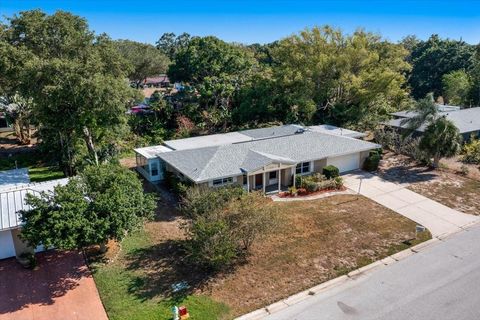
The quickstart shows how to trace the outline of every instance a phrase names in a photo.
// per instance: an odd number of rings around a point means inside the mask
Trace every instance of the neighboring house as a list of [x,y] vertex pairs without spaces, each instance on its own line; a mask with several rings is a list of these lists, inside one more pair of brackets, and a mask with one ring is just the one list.
[[235,184],[244,186],[247,190],[262,190],[267,193],[279,191],[293,185],[296,175],[304,175],[322,171],[323,167],[330,165],[338,167],[341,173],[361,168],[370,150],[379,148],[379,145],[350,137],[346,134],[359,136],[363,135],[353,131],[331,127],[325,128],[316,126],[304,128],[295,124],[273,127],[167,141],[163,145],[136,149],[137,169],[144,177],[153,182],[163,180],[167,171],[195,184],[213,187]]
[[[472,135],[475,137],[480,137],[480,107],[461,109],[458,107],[454,106],[436,105],[439,111],[439,115],[444,117],[453,122],[458,129],[464,141],[469,141]],[[402,121],[407,118],[411,118],[416,115],[416,111],[402,111],[400,112],[392,113],[394,119],[386,123],[387,126],[400,130],[405,130],[407,127],[406,123],[402,125]],[[425,129],[424,125],[416,130],[416,135],[421,135]]]
[[[39,183],[27,184],[14,187],[0,187],[0,259],[7,258],[20,255],[24,252],[31,250],[18,236],[20,234],[21,226],[21,222],[19,214],[19,210],[28,210],[29,206],[25,204],[26,195],[29,194],[37,195],[43,192],[48,192],[53,191],[54,187],[58,185],[64,185],[68,182],[68,178]],[[42,251],[43,247],[39,247],[34,250],[37,251]]]
[[160,76],[152,77],[147,77],[144,82],[143,85],[145,87],[154,87],[161,88],[170,86],[170,81],[167,75],[158,75]]

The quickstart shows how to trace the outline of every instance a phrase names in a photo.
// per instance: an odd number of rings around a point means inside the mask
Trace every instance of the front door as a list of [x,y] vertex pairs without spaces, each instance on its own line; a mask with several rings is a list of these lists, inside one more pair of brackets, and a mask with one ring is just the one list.
[[263,186],[263,182],[262,184],[263,178],[262,179],[263,173],[260,174],[256,174],[255,177],[255,186],[256,188],[261,187]]

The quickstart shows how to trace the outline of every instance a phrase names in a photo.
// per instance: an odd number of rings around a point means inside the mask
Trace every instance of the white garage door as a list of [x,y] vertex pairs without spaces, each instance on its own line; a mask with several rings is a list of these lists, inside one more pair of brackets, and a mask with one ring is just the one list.
[[354,153],[356,154],[351,154],[337,157],[329,158],[327,160],[327,165],[333,165],[337,167],[341,173],[358,169],[359,167],[359,160],[360,154],[358,153]]
[[8,258],[11,257],[15,256],[15,250],[10,230],[5,230],[7,231],[0,231],[0,259]]

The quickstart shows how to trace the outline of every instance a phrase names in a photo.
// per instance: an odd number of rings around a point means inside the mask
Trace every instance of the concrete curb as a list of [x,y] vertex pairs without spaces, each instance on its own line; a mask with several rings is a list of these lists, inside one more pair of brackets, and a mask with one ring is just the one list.
[[314,296],[339,286],[343,284],[357,279],[362,276],[367,276],[372,272],[402,260],[414,254],[419,253],[432,246],[441,242],[444,239],[432,238],[413,247],[404,250],[350,272],[346,275],[341,276],[325,282],[311,288],[298,293],[262,308],[236,318],[235,320],[257,320],[262,319],[270,315],[278,312],[300,302],[308,299]]

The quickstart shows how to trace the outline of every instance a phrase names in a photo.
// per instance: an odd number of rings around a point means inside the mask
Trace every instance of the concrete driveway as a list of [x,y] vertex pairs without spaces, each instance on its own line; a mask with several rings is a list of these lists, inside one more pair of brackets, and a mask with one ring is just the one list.
[[92,319],[99,320],[108,320],[93,279],[80,252],[59,252],[51,251],[37,254],[38,270],[25,270],[13,258],[0,260],[0,320],[61,320],[65,319],[88,320]]
[[357,171],[343,176],[346,186],[350,189],[361,194],[390,209],[424,226],[429,229],[433,237],[441,237],[458,231],[466,226],[479,221],[480,217],[466,214],[450,208],[419,194],[407,189],[405,184],[398,184],[387,181],[375,175],[362,171]]

